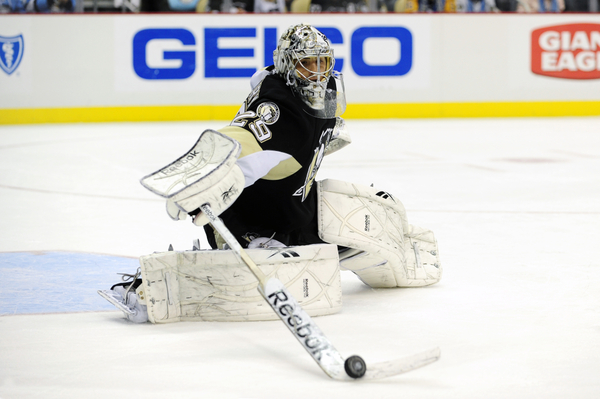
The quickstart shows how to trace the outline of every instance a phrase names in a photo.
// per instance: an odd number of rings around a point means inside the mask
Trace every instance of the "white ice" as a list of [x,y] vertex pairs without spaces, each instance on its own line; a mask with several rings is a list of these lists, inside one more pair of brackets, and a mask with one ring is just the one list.
[[[369,362],[383,361],[440,345],[442,356],[438,362],[407,374],[375,382],[340,383],[327,378],[280,322],[131,324],[117,311],[5,315],[0,318],[0,399],[29,398],[405,398],[600,398],[600,118],[468,119],[347,121],[354,144],[326,158],[318,178],[335,178],[374,186],[393,194],[405,204],[410,223],[435,231],[445,275],[439,285],[410,289],[371,289],[346,272],[342,276],[344,303],[342,313],[314,319],[343,355],[359,354]],[[177,249],[191,249],[192,240],[204,234],[189,222],[171,222],[161,201],[141,186],[138,180],[186,152],[204,128],[220,128],[226,122],[158,123],[0,126],[0,253],[58,251],[136,257],[173,246]],[[66,293],[81,280],[74,263],[63,282]],[[90,297],[99,304],[104,301],[90,288]],[[45,289],[43,281],[23,293]]]

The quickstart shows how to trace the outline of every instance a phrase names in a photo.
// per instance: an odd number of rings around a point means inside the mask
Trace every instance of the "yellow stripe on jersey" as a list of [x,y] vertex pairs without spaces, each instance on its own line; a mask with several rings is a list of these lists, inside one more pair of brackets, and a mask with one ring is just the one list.
[[268,174],[263,177],[263,179],[268,180],[279,180],[283,179],[292,175],[298,171],[302,168],[301,164],[292,157],[288,159],[281,162],[271,170]]
[[[262,152],[263,150],[252,133],[242,128],[234,126],[227,126],[218,130],[221,133],[238,141],[242,147],[240,157],[241,158],[254,153]],[[270,170],[262,179],[269,180],[280,180],[288,177],[299,171],[302,167],[300,163],[291,156],[289,159],[282,161]]]

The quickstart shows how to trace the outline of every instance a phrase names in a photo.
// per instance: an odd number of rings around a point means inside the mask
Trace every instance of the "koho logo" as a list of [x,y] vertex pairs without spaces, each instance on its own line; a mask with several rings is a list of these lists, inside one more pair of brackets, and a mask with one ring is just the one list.
[[579,24],[569,24],[552,26],[538,29],[532,32],[531,53],[531,69],[533,73],[545,76],[568,79],[600,79],[600,24],[591,24],[581,23]]

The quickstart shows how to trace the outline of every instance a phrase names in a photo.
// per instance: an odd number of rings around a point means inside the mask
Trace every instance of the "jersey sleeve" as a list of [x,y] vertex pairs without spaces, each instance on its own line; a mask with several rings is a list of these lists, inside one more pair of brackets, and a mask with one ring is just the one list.
[[295,156],[305,144],[302,132],[307,129],[303,111],[299,108],[295,98],[289,89],[276,80],[265,78],[253,91],[243,105],[231,124],[219,131],[240,142],[242,149],[238,162],[243,171],[246,178],[246,186],[253,184],[257,179],[274,180],[279,180],[290,176],[302,168]]
[[301,169],[301,165],[289,154],[281,151],[271,150],[263,150],[254,137],[250,132],[241,128],[232,126],[228,126],[218,131],[234,139],[240,143],[242,147],[237,163],[244,173],[245,179],[245,188],[255,183],[258,179],[277,180],[287,177]]

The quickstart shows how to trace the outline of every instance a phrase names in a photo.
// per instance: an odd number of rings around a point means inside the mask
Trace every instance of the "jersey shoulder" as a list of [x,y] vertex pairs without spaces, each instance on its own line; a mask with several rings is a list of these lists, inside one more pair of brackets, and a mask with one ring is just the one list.
[[244,112],[238,115],[232,124],[239,126],[252,133],[263,150],[273,150],[283,152],[294,156],[299,152],[303,152],[307,142],[312,142],[315,128],[313,118],[303,110],[301,101],[286,84],[284,79],[277,75],[270,73],[263,78],[254,88],[246,100],[244,107]]
[[256,99],[260,102],[270,101],[276,103],[281,106],[293,109],[299,106],[298,100],[292,91],[290,87],[286,85],[284,79],[277,75],[273,74],[269,74],[264,78],[260,84]]

